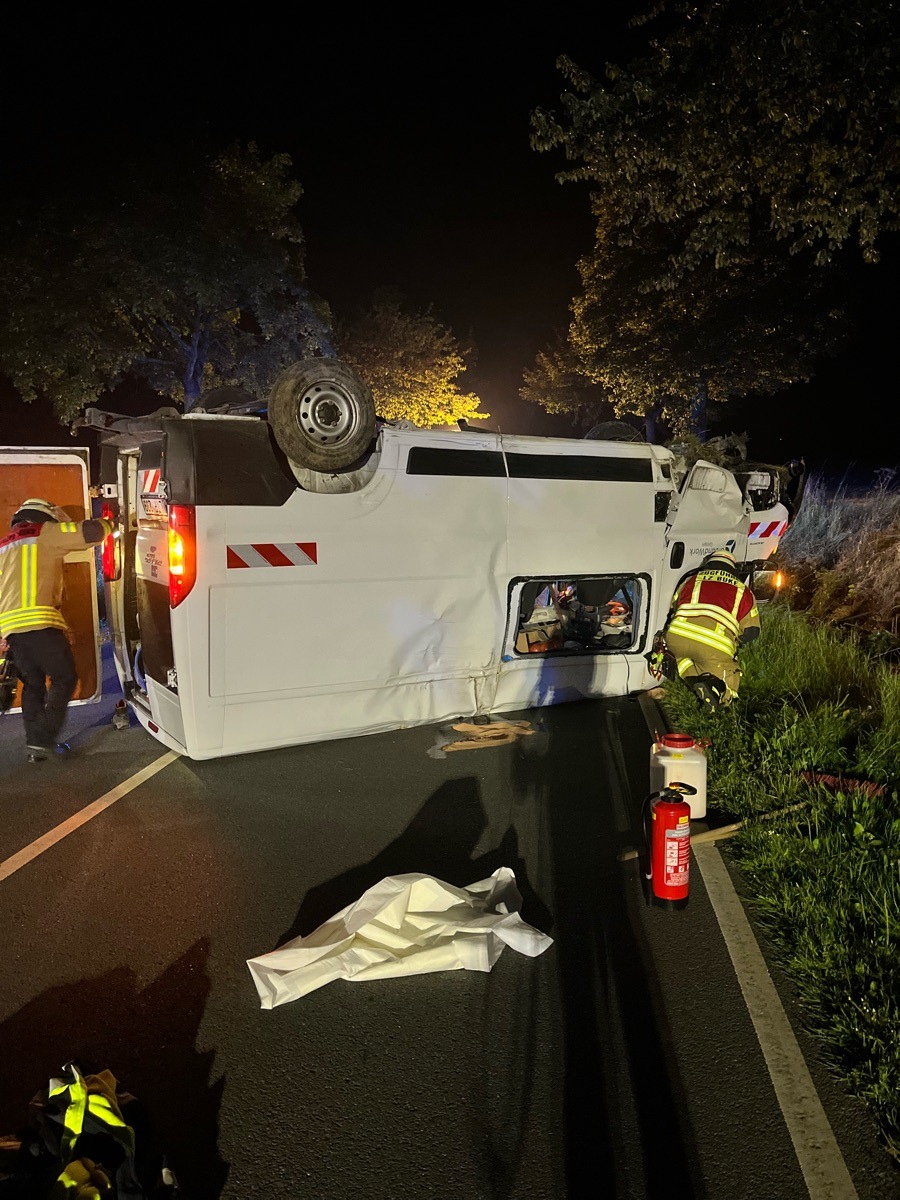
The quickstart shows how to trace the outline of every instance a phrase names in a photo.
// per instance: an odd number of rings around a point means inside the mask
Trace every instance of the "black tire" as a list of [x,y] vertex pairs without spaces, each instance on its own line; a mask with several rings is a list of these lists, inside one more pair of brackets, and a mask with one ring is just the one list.
[[277,379],[269,399],[268,418],[279,447],[290,460],[300,466],[321,472],[345,470],[358,462],[367,450],[374,436],[376,420],[375,405],[370,389],[349,366],[335,359],[313,359],[294,364]]

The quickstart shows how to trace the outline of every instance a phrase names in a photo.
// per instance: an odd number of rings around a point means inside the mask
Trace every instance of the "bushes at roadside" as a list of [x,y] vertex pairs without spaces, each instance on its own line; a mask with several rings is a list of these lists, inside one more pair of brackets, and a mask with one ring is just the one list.
[[834,484],[820,476],[813,475],[807,484],[800,510],[780,544],[779,554],[795,564],[805,562],[814,564],[819,570],[829,570],[835,566],[842,555],[868,537],[871,533],[885,530],[900,519],[900,492],[897,488],[897,470],[879,471],[875,485],[867,488],[853,487],[845,482]]
[[811,481],[798,515],[779,546],[779,559],[788,570],[789,582],[785,598],[820,621],[838,625],[848,624],[867,631],[880,630],[895,637],[900,633],[900,493],[897,489],[897,471],[884,471],[878,484],[866,490],[854,490],[845,485],[831,486],[816,477]]
[[[834,1056],[854,1091],[870,1104],[889,1149],[900,1159],[900,801],[900,674],[866,652],[856,635],[836,632],[784,607],[768,607],[763,611],[762,636],[742,654],[743,678],[739,700],[713,717],[699,711],[692,694],[681,683],[666,684],[664,705],[674,728],[709,738],[709,806],[747,821],[733,848],[752,887],[754,911],[767,927],[779,957],[796,984],[811,1026]],[[824,773],[883,785],[879,796],[847,786],[839,795],[804,781],[803,772]],[[760,814],[799,805],[772,820],[758,821]]]
[[708,769],[711,800],[741,818],[780,808],[806,795],[801,771],[813,771],[862,777],[887,786],[900,782],[900,677],[888,664],[872,659],[852,634],[842,635],[784,607],[768,607],[763,611],[762,636],[741,653],[743,678],[738,702],[712,716],[698,710],[692,694],[680,684],[667,685],[665,706],[675,726],[713,740]]

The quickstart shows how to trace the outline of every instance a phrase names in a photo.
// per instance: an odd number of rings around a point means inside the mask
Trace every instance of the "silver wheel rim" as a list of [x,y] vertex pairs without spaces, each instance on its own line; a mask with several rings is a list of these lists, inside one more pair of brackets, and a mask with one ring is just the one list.
[[296,413],[297,424],[306,438],[319,445],[338,445],[352,438],[360,423],[359,407],[351,392],[333,380],[323,380],[309,386],[300,397]]

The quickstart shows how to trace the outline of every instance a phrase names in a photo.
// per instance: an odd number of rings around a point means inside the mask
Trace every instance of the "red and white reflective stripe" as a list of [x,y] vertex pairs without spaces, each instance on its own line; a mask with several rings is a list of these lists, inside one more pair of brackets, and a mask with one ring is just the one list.
[[283,567],[317,565],[317,543],[290,543],[264,544],[227,545],[227,568],[267,567]]
[[748,538],[752,539],[757,538],[767,538],[773,536],[780,536],[784,533],[787,523],[785,520],[764,523],[758,522],[751,523],[748,534]]
[[152,493],[157,490],[160,480],[160,469],[141,471],[141,489],[142,493]]

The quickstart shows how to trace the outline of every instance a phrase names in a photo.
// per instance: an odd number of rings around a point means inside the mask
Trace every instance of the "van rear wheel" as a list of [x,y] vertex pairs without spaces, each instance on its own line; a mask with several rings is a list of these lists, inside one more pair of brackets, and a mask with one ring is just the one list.
[[268,403],[268,418],[279,447],[293,463],[321,472],[344,470],[358,462],[369,446],[375,433],[376,418],[374,401],[370,389],[349,366],[335,359],[315,359],[293,364],[276,380]]

